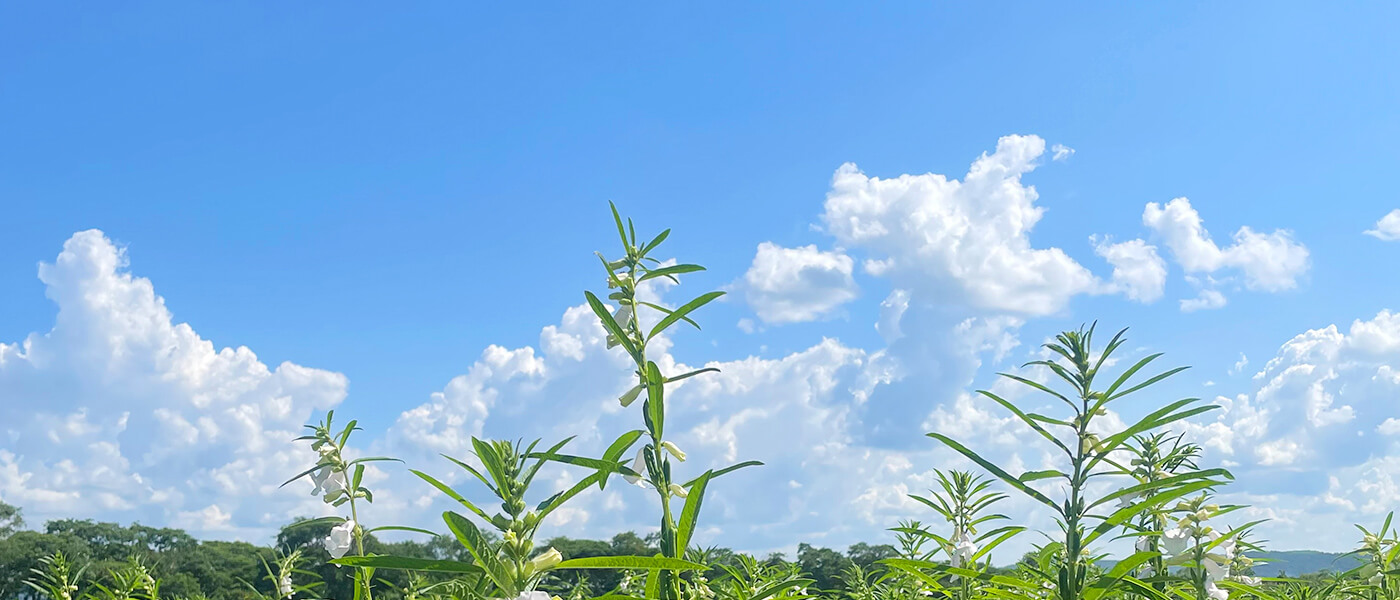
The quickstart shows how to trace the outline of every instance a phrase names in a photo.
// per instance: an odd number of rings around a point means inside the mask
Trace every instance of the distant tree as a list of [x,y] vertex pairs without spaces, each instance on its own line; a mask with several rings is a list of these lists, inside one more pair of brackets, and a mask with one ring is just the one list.
[[23,528],[24,523],[21,509],[4,502],[0,500],[0,539],[6,538]]
[[805,543],[798,545],[797,563],[806,574],[813,580],[816,588],[822,590],[832,590],[841,585],[843,574],[852,563],[851,559],[836,550],[812,546]]

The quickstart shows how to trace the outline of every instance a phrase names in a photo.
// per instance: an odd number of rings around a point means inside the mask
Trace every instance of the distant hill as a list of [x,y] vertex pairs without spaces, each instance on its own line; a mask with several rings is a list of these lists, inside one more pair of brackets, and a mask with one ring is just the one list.
[[1294,576],[1322,571],[1331,571],[1340,572],[1349,570],[1360,565],[1362,561],[1357,557],[1340,554],[1306,550],[1272,551],[1247,554],[1256,561],[1266,560],[1269,562],[1257,562],[1254,567],[1255,575],[1272,577],[1282,572],[1290,576]]
[[[1275,551],[1248,553],[1249,557],[1256,561],[1253,569],[1256,576],[1273,577],[1283,573],[1289,576],[1296,576],[1324,571],[1342,572],[1355,568],[1361,564],[1361,559],[1355,556],[1345,556],[1341,553],[1331,553],[1307,550],[1295,550],[1293,551]],[[1105,568],[1109,568],[1118,561],[1106,560],[1100,562]]]

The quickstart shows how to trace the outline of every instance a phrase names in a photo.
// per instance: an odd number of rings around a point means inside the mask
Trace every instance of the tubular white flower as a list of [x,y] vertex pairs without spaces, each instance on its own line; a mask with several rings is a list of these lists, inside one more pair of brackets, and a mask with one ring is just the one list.
[[1226,578],[1228,574],[1228,566],[1209,557],[1203,560],[1203,566],[1205,570],[1208,581],[1213,582]]
[[1151,552],[1153,549],[1153,540],[1148,536],[1140,536],[1135,543],[1135,550],[1138,552]]
[[290,574],[286,573],[282,573],[278,580],[278,590],[281,598],[291,598],[294,592]]
[[688,494],[688,490],[682,486],[673,482],[669,487],[670,492],[674,495],[681,498],[685,498]]
[[965,532],[957,531],[953,540],[954,546],[951,558],[951,566],[956,568],[965,566],[971,562],[978,549],[971,538]]
[[344,473],[333,469],[327,465],[311,475],[311,479],[314,486],[311,495],[315,496],[317,495],[330,494],[336,491],[346,489],[346,479]]
[[1162,537],[1163,546],[1167,554],[1174,556],[1179,555],[1185,551],[1191,536],[1189,531],[1183,528],[1178,527],[1164,531]]
[[661,446],[678,460],[682,462],[686,461],[686,454],[682,451],[673,443],[669,441],[663,441]]
[[638,384],[629,389],[629,390],[619,397],[619,401],[622,407],[627,407],[637,399],[643,388],[643,385]]
[[646,488],[650,482],[644,478],[645,468],[645,446],[642,447],[638,449],[636,456],[630,467],[632,471],[639,475],[623,475],[624,480],[631,484]]
[[1207,581],[1205,588],[1208,595],[1212,600],[1228,600],[1228,591],[1217,586],[1214,581]]
[[[522,592],[513,600],[551,600],[549,593],[544,591],[535,590],[535,591]],[[509,599],[501,599],[504,600],[511,600]]]
[[332,557],[337,559],[343,557],[351,546],[353,539],[353,533],[356,525],[353,520],[347,519],[346,521],[332,529],[329,535],[323,541],[323,545],[328,552]]

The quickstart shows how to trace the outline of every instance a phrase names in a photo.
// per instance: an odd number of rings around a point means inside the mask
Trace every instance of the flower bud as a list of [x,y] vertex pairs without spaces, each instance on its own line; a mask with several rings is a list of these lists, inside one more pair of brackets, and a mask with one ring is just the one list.
[[549,570],[563,561],[563,557],[555,548],[551,547],[549,549],[527,562],[533,573]]
[[663,449],[670,453],[678,460],[684,462],[686,459],[686,454],[682,451],[673,443],[669,441],[663,441],[662,444]]
[[627,407],[637,399],[643,388],[639,383],[631,388],[621,396],[619,397],[619,401],[622,407]]
[[688,495],[688,491],[683,487],[678,484],[672,483],[669,487],[670,492],[677,497],[684,498]]

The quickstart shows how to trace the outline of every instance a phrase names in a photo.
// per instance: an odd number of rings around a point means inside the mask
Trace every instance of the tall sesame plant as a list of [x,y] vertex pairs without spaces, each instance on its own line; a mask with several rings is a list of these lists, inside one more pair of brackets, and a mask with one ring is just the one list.
[[[1045,549],[1055,556],[1048,569],[1026,567],[1039,581],[1022,581],[952,566],[898,564],[897,568],[933,570],[964,577],[975,577],[1035,593],[1047,582],[1060,600],[1095,600],[1111,592],[1125,589],[1152,597],[1161,597],[1160,593],[1131,576],[1132,571],[1159,554],[1153,552],[1137,551],[1105,571],[1093,567],[1100,556],[1090,551],[1094,544],[1144,512],[1185,495],[1210,488],[1231,477],[1223,468],[1195,471],[1147,481],[1131,480],[1124,447],[1137,435],[1156,430],[1172,423],[1219,407],[1191,398],[1180,399],[1150,412],[1122,430],[1113,431],[1106,422],[1109,405],[1141,391],[1187,368],[1173,368],[1132,384],[1136,375],[1162,355],[1155,353],[1136,362],[1101,388],[1101,371],[1125,341],[1123,329],[1098,353],[1093,345],[1095,326],[1061,333],[1043,347],[1056,358],[1027,362],[1025,366],[1045,369],[1068,389],[1061,389],[1015,374],[1000,374],[1049,397],[1067,409],[1060,417],[1026,411],[992,392],[980,389],[979,394],[1004,408],[1052,447],[1060,467],[1014,474],[940,431],[926,434],[975,463],[1018,492],[1049,509],[1064,535]],[[1090,484],[1115,479],[1126,480],[1127,486],[1105,494]],[[1058,499],[1031,484],[1057,482],[1062,487]]]

